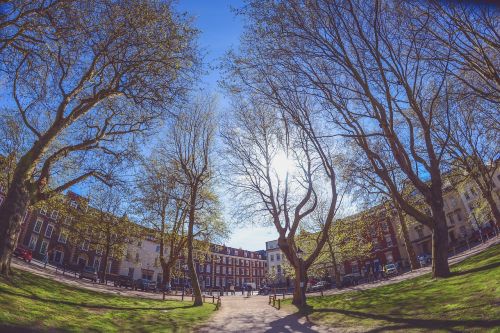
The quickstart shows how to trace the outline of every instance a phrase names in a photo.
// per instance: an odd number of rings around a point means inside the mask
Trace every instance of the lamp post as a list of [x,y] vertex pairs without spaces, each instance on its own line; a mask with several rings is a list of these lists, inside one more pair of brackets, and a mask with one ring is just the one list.
[[186,280],[186,272],[188,268],[188,267],[185,263],[182,267],[183,269],[183,281],[182,298],[182,302],[184,299],[185,292]]

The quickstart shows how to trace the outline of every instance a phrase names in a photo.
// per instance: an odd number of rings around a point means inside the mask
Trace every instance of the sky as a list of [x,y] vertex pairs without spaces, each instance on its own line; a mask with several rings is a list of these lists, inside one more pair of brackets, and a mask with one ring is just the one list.
[[[207,73],[201,79],[199,85],[202,90],[217,95],[219,100],[219,108],[224,109],[229,107],[227,98],[225,98],[223,90],[218,87],[217,83],[221,76],[217,66],[228,50],[238,47],[240,36],[243,30],[243,23],[241,17],[237,17],[231,9],[241,7],[244,2],[236,0],[232,1],[212,0],[179,0],[177,7],[179,11],[186,12],[194,18],[194,26],[200,30],[199,45],[204,55],[205,69]],[[228,246],[255,251],[265,249],[265,242],[276,239],[278,235],[273,227],[250,226],[243,221],[237,221],[236,225],[231,225],[232,235],[223,243]],[[223,199],[223,203],[226,207],[230,205],[237,205],[237,203],[228,202],[228,197]]]

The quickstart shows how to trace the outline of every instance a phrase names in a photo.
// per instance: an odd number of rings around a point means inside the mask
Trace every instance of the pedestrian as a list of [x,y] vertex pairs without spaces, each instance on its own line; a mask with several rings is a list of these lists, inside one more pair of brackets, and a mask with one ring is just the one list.
[[230,289],[231,295],[235,295],[235,286],[231,284],[230,287]]

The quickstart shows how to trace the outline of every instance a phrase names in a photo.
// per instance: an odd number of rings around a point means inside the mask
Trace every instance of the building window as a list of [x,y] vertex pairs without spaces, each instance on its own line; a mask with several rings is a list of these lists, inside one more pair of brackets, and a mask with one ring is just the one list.
[[276,260],[278,261],[282,260],[281,259],[279,252],[277,255],[276,253]]
[[160,245],[157,245],[156,248],[156,252],[159,253],[160,251]]
[[235,256],[238,256],[238,250],[235,250]]
[[70,203],[70,207],[75,208],[75,210],[78,206],[77,202],[73,200],[71,200]]
[[419,238],[423,238],[424,237],[423,228],[422,226],[418,226],[416,227],[415,228],[415,229],[417,233]]
[[216,273],[220,273],[220,266],[216,265]]
[[454,214],[451,213],[447,214],[447,215],[450,225],[454,225],[455,223],[453,216],[453,215]]
[[385,235],[385,239],[387,246],[388,247],[392,247],[393,245],[393,244],[392,240],[391,235]]
[[48,243],[49,245],[48,241],[44,240],[43,240],[40,247],[40,254],[44,255],[47,253]]
[[228,275],[232,275],[232,268],[230,267],[228,267],[227,271],[228,269]]
[[36,221],[35,225],[33,229],[34,232],[39,233],[43,224],[43,220],[39,218]]
[[211,286],[211,278],[208,276],[207,276],[205,281],[205,285],[207,286]]
[[463,218],[462,214],[461,209],[457,209],[455,212],[455,214],[457,218],[457,219],[460,223],[463,219]]
[[385,254],[387,263],[393,263],[393,257],[392,252],[386,252]]
[[139,253],[136,253],[135,261],[138,262],[140,261],[140,257]]
[[100,262],[101,262],[100,258],[94,258],[93,266],[96,271],[99,271],[100,266]]
[[61,230],[58,238],[58,242],[65,244],[66,244],[68,236],[68,232],[64,230]]
[[53,261],[57,263],[62,264],[63,260],[64,254],[62,251],[56,250],[54,254],[54,258]]
[[351,261],[351,269],[352,273],[359,273],[358,261],[357,263],[357,261],[353,261],[352,263]]
[[36,246],[37,242],[38,236],[33,234],[34,235],[31,235],[28,247],[30,248],[28,249],[34,250]]
[[80,248],[82,249],[80,250],[88,251],[89,247],[89,242],[85,240],[84,239],[83,243],[82,243]]
[[45,235],[45,237],[50,238],[51,238],[54,228],[55,227],[51,224],[48,224],[46,228]]
[[44,206],[43,208],[40,208],[40,214],[46,216],[47,216],[47,210]]
[[211,272],[211,269],[210,264],[207,264],[206,268],[206,272],[209,273]]
[[468,191],[465,191],[464,194],[467,200],[470,200],[471,199],[469,194]]
[[51,218],[55,220],[57,220],[58,216],[59,216],[59,212],[57,210],[53,210],[51,214]]

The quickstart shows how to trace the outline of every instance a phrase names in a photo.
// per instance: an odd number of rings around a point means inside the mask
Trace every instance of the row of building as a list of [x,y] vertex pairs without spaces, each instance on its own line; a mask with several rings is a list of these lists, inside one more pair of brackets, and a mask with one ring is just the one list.
[[[372,243],[372,250],[370,255],[363,259],[344,261],[339,266],[340,275],[351,274],[361,274],[367,271],[369,266],[384,265],[391,263],[398,263],[403,267],[409,267],[409,260],[397,215],[393,212],[387,212],[383,205],[353,216],[347,217],[349,219],[370,219],[370,228],[362,235],[367,241]],[[500,227],[495,225],[493,220],[483,221],[474,213],[474,209],[481,199],[479,191],[472,183],[458,189],[449,182],[445,182],[444,191],[444,206],[447,219],[449,243],[450,252],[459,247],[466,245],[470,239],[480,237],[479,230],[484,230],[484,238],[489,234],[495,233]],[[287,259],[277,245],[277,240],[266,242],[267,264],[270,276],[274,276],[276,283],[284,285],[291,285],[283,269]],[[432,234],[431,229],[418,223],[407,220],[409,238],[417,256],[432,253]],[[498,205],[500,201],[500,172],[492,179],[493,195]],[[333,277],[333,270],[330,269],[329,275]]]
[[[266,242],[266,249],[261,251],[251,251],[213,244],[202,262],[195,262],[201,287],[206,288],[236,286],[241,286],[248,282],[257,286],[273,283],[290,283],[284,271],[285,259],[277,244],[277,240]],[[89,247],[88,241],[76,246],[67,241],[70,236],[58,220],[60,216],[56,210],[51,211],[37,209],[29,212],[25,217],[20,236],[19,243],[32,250],[34,258],[41,260],[48,259],[50,263],[75,269],[91,265],[100,272],[102,265],[103,252]],[[395,214],[376,208],[367,213],[359,214],[348,218],[370,218],[371,229],[363,236],[373,244],[371,254],[360,260],[345,261],[339,265],[340,274],[360,273],[368,265],[382,265],[399,262],[404,268],[409,262],[405,246]],[[110,259],[107,266],[107,274],[125,275],[135,279],[144,278],[160,282],[163,278],[159,257],[160,246],[154,237],[146,237],[127,245],[126,253],[123,257]],[[479,226],[492,225],[492,222],[476,221],[472,218],[474,205],[479,196],[474,186],[466,186],[461,192],[449,185],[445,189],[445,210],[447,218],[450,248],[454,247],[478,230]],[[431,230],[420,224],[410,222],[409,229],[410,239],[417,255],[431,253]],[[69,205],[76,208],[81,197],[70,191],[67,195]],[[496,199],[500,199],[500,173],[493,180]],[[177,275],[172,284],[182,284],[181,276]],[[183,271],[182,259],[178,263],[177,271]],[[0,205],[3,198],[0,191]],[[374,232],[375,227],[382,232]]]

